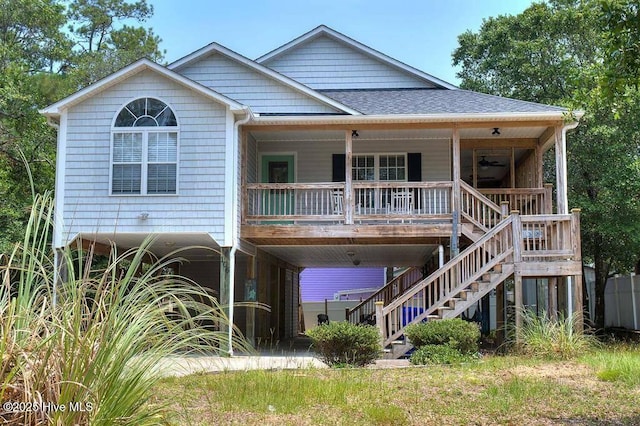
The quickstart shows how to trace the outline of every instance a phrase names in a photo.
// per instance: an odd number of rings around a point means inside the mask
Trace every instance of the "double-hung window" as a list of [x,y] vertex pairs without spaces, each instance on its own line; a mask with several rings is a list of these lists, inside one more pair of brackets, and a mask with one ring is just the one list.
[[354,154],[352,157],[352,179],[358,181],[407,181],[406,164],[406,154]]
[[112,150],[111,193],[115,195],[146,194],[176,194],[177,190],[178,136],[178,124],[174,113],[164,102],[153,98],[140,98],[129,103],[118,113],[112,131]]

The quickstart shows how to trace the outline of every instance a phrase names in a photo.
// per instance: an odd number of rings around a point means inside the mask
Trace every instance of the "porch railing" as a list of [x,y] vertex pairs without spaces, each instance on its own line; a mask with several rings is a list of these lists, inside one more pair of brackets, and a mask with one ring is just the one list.
[[346,223],[347,209],[351,209],[353,220],[360,222],[371,220],[389,220],[393,221],[441,219],[450,217],[452,201],[452,182],[354,182],[351,203],[346,198],[345,183],[254,183],[246,185],[245,221],[263,223],[288,221],[303,222],[331,222]]
[[509,204],[508,210],[517,210],[524,215],[552,214],[552,185],[548,184],[543,188],[502,188],[480,189],[477,190],[499,207],[503,201]]

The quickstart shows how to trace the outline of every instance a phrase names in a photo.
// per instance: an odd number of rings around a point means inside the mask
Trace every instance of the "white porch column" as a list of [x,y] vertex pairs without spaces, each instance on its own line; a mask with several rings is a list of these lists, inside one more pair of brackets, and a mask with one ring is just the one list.
[[460,162],[460,142],[459,129],[455,126],[452,130],[452,160],[453,172],[452,170],[453,188],[452,212],[453,218],[453,228],[452,232],[450,253],[451,257],[455,257],[459,252],[459,239],[458,234],[460,215],[461,202],[460,201],[460,181],[461,177]]
[[566,145],[566,132],[563,126],[555,126],[555,149],[556,171],[557,199],[557,214],[569,214],[568,203],[567,170]]
[[353,224],[353,210],[354,204],[353,199],[352,176],[352,131],[348,130],[345,133],[345,187],[344,200],[345,224]]

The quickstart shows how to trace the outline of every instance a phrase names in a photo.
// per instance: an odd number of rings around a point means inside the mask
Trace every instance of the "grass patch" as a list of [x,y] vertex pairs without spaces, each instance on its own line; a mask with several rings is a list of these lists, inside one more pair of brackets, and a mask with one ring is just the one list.
[[640,386],[640,349],[637,345],[619,344],[606,351],[598,351],[583,357],[583,361],[597,369],[597,377],[601,380],[611,382],[620,382],[630,386]]
[[[591,366],[589,361],[597,358],[593,355],[573,361],[547,360],[522,356],[486,357],[477,363],[449,366],[416,367],[401,369],[364,369],[360,368],[316,370],[233,372],[165,379],[156,388],[154,403],[170,403],[174,411],[167,423],[178,425],[205,425],[223,421],[230,424],[293,425],[323,425],[484,424],[634,424],[640,422],[640,392],[634,387],[597,379],[598,369]],[[612,361],[638,355],[633,348],[598,349]]]

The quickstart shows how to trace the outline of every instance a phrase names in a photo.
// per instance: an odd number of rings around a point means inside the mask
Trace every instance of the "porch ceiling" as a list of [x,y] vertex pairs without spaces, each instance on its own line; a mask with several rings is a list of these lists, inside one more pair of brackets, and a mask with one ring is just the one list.
[[[359,261],[357,267],[413,266],[422,266],[437,248],[437,245],[344,245],[322,246],[260,246],[261,249],[290,263],[302,267],[353,267],[355,262]],[[347,253],[352,253],[352,256]]]
[[118,248],[119,254],[128,249],[141,246],[150,235],[153,240],[149,250],[157,257],[163,257],[172,252],[176,252],[175,257],[181,257],[190,260],[201,260],[219,258],[218,245],[207,233],[160,233],[156,234],[136,233],[120,233],[116,234],[100,234],[80,235],[75,240],[82,239],[85,245],[88,242],[95,242],[100,249],[107,250],[113,243]]

